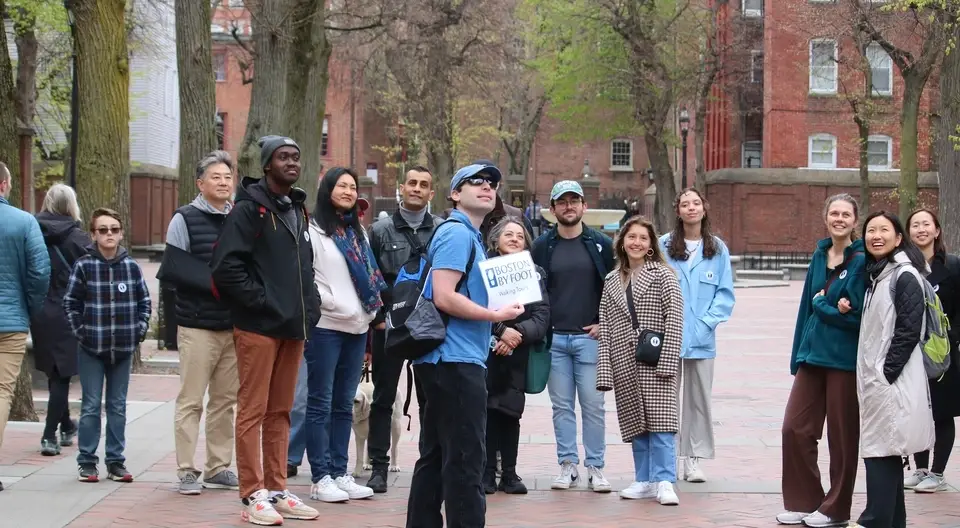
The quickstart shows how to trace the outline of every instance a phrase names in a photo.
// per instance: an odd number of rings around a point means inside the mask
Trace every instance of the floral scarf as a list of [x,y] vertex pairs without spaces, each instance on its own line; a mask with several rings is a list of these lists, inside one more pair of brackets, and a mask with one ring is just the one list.
[[387,286],[373,256],[371,248],[365,238],[357,235],[356,231],[350,225],[338,227],[336,231],[330,235],[339,250],[343,255],[363,309],[368,313],[376,313],[382,305],[380,294]]

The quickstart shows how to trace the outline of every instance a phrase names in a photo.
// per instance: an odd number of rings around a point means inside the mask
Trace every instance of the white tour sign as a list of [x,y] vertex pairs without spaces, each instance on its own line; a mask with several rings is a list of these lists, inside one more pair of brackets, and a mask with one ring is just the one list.
[[493,258],[482,261],[478,265],[483,275],[484,283],[488,296],[488,308],[495,310],[512,303],[528,304],[541,301],[542,297],[539,282],[540,278],[533,263],[530,253],[526,250],[518,253]]

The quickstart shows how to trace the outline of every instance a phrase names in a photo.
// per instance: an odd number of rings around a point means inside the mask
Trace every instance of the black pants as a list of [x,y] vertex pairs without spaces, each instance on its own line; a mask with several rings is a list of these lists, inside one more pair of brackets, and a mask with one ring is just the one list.
[[[374,330],[372,342],[372,379],[374,386],[373,400],[370,411],[368,445],[368,454],[374,469],[386,470],[390,462],[388,453],[391,446],[391,421],[400,377],[404,369],[404,360],[387,354],[384,349],[385,332],[381,330]],[[423,424],[424,396],[419,378],[415,378],[414,383],[419,405],[419,420]]]
[[955,422],[953,417],[935,420],[935,439],[933,463],[932,467],[929,466],[930,451],[925,451],[915,454],[915,462],[918,469],[924,469],[929,468],[934,473],[941,475],[944,473],[951,452],[954,446],[956,432],[955,429]]
[[903,483],[902,458],[898,456],[876,458],[865,458],[867,497],[866,506],[857,523],[866,528],[906,528],[906,516]]
[[486,406],[487,396],[485,367],[472,364],[442,362],[436,365],[423,364],[415,366],[416,374],[421,381],[426,397],[426,406],[422,425],[420,457],[415,466],[408,502],[406,528],[443,528],[444,521],[441,511],[441,503],[445,504],[447,528],[481,528],[485,526],[486,500],[481,482],[486,460],[485,446]]
[[44,431],[41,438],[56,441],[57,439],[57,429],[59,425],[61,432],[72,432],[76,430],[76,425],[70,419],[68,399],[71,377],[61,377],[55,370],[48,378],[49,397]]
[[486,451],[489,455],[487,459],[486,469],[488,473],[495,473],[497,462],[495,453],[499,451],[501,455],[502,472],[515,472],[517,463],[519,438],[520,434],[520,419],[489,408],[487,414],[486,447]]

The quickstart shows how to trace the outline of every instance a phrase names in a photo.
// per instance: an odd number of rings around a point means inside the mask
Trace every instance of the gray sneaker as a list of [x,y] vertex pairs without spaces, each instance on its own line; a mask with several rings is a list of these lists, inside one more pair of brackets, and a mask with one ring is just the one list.
[[201,487],[197,479],[197,476],[192,472],[187,472],[180,478],[179,493],[183,495],[199,495],[201,492]]
[[224,470],[212,477],[205,477],[202,486],[208,489],[216,489],[239,490],[239,484],[238,477],[231,470]]

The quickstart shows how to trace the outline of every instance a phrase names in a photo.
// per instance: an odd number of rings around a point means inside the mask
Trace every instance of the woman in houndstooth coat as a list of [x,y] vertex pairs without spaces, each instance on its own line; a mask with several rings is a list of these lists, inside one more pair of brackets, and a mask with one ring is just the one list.
[[[675,436],[679,428],[677,382],[683,326],[683,300],[675,272],[664,261],[653,224],[636,215],[625,223],[614,246],[619,266],[606,277],[600,305],[600,327],[598,355],[597,389],[603,391],[614,390],[618,419],[623,440],[632,444],[637,481],[619,494],[628,499],[655,498],[663,505],[677,505],[679,500],[672,486],[676,479]],[[627,298],[628,293],[632,296],[638,328],[664,333],[659,361],[655,367],[636,361],[635,354],[638,331],[634,326]]]

